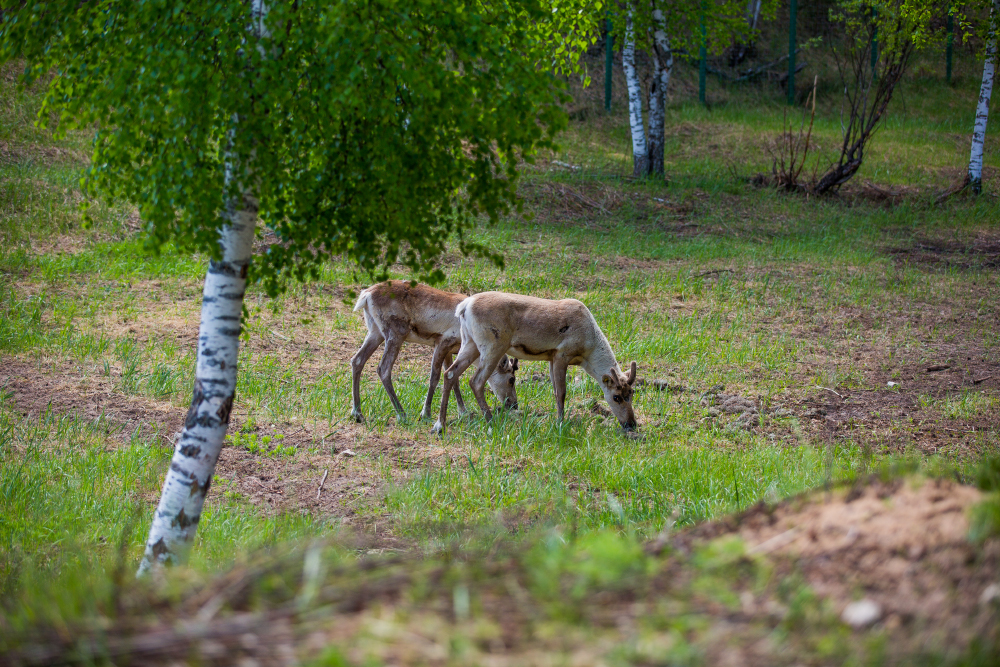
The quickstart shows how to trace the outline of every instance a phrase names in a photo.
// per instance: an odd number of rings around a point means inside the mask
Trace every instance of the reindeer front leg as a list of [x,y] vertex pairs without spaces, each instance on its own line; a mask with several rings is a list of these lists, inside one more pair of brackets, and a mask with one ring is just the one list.
[[419,415],[420,419],[429,419],[431,415],[431,410],[434,392],[439,382],[442,366],[447,360],[449,367],[451,359],[448,351],[455,343],[454,339],[440,339],[436,345],[433,352],[428,390],[423,409]]
[[550,379],[554,389],[557,411],[557,418],[559,423],[562,423],[564,419],[564,407],[566,392],[566,378],[568,365],[567,360],[557,356],[550,363]]
[[444,432],[447,419],[447,410],[449,393],[457,387],[462,374],[479,356],[479,350],[469,339],[469,344],[463,344],[455,363],[449,366],[445,372],[445,380],[443,388],[439,417],[432,429],[432,433],[439,434]]

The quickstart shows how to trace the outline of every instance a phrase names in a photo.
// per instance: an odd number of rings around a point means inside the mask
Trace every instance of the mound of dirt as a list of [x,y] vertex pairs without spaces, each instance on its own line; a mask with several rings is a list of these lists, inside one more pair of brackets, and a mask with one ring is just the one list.
[[682,537],[682,546],[728,534],[740,536],[750,555],[769,555],[780,571],[798,571],[817,594],[830,601],[837,614],[849,625],[882,629],[912,653],[967,646],[973,638],[988,636],[997,626],[996,591],[1000,593],[1000,540],[977,546],[969,542],[969,509],[983,498],[980,491],[945,480],[910,479],[815,494],[786,501],[775,507],[760,505],[729,521],[698,527]]

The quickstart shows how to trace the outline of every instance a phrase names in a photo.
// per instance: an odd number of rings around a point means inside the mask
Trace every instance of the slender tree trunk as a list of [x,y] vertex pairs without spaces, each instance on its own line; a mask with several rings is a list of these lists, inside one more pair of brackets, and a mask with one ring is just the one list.
[[662,176],[664,171],[665,115],[666,94],[673,65],[673,59],[669,39],[666,34],[664,17],[661,10],[657,9],[652,13],[656,26],[653,36],[653,54],[654,74],[649,93],[649,125],[648,148],[649,173]]
[[[142,576],[157,565],[175,564],[184,560],[193,541],[228,426],[235,396],[242,312],[249,265],[251,260],[258,207],[256,197],[244,184],[243,179],[252,179],[250,168],[241,169],[234,154],[225,154],[225,182],[228,193],[235,184],[240,194],[227,203],[225,214],[228,224],[220,231],[221,261],[210,260],[204,286],[193,397],[167,473],[137,576]],[[252,0],[253,22],[250,30],[258,39],[269,36],[263,24],[268,10],[263,0]]]
[[221,261],[210,260],[205,280],[193,398],[165,480],[159,504],[155,513],[139,575],[145,574],[154,564],[173,564],[183,560],[194,536],[227,429],[235,395],[240,327],[247,271],[250,262],[257,214],[255,205],[248,199],[229,214],[230,224],[220,235],[224,253]]
[[995,58],[997,50],[996,35],[992,23],[1000,18],[1000,0],[994,0],[990,18],[991,28],[986,47],[986,53],[983,76],[974,127],[968,173],[968,179],[974,193],[979,194],[982,188],[982,176],[983,152],[989,109],[995,74]]
[[752,33],[756,29],[759,19],[762,7],[762,0],[748,0],[746,15],[748,27]]
[[622,55],[623,65],[627,85],[629,108],[629,114],[633,151],[633,175],[637,177],[645,175],[648,169],[648,157],[644,124],[642,114],[642,99],[641,88],[635,65],[635,42],[631,6],[628,11]]

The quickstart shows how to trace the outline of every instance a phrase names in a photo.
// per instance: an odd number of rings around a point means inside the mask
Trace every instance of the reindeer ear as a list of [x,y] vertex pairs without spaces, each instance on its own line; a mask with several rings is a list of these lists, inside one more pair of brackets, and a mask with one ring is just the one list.
[[517,358],[512,358],[511,363],[511,367],[512,371],[517,371],[519,367],[519,363]]
[[503,356],[500,361],[498,365],[498,370],[502,371],[506,371],[509,366],[509,360],[507,356]]
[[637,365],[635,361],[631,362],[629,374],[626,380],[627,384],[631,386],[635,381],[636,377]]
[[602,376],[602,383],[610,389],[612,389],[618,384],[610,375],[606,374]]

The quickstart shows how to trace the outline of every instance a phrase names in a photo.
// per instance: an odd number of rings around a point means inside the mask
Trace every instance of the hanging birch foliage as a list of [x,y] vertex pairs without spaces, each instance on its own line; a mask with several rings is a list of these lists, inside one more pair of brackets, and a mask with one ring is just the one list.
[[[288,279],[317,275],[322,262],[336,254],[350,259],[370,274],[381,275],[397,261],[425,280],[443,277],[435,262],[456,235],[462,251],[502,260],[490,250],[467,240],[463,233],[483,214],[493,220],[516,207],[517,164],[548,145],[565,123],[563,87],[556,74],[574,71],[593,33],[587,23],[593,5],[572,0],[537,0],[510,5],[437,3],[432,0],[317,0],[309,4],[250,2],[189,3],[160,0],[60,1],[0,4],[0,61],[22,58],[27,65],[20,81],[26,85],[53,74],[38,122],[57,117],[60,129],[74,126],[94,129],[93,157],[82,182],[89,195],[130,200],[140,211],[146,241],[154,250],[167,243],[208,255],[193,397],[166,479],[140,570],[182,560],[194,537],[233,407],[243,298],[248,281],[257,281],[274,296]],[[280,239],[250,262],[258,220]]]

